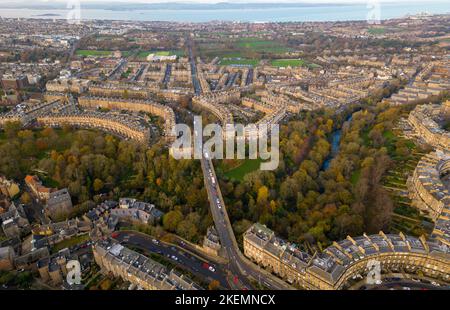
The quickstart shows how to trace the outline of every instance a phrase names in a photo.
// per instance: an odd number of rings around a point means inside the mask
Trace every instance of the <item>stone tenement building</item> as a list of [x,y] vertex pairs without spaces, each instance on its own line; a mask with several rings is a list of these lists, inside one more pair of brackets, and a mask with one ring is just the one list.
[[117,135],[121,137],[138,141],[145,144],[149,144],[151,134],[150,129],[147,124],[137,117],[130,115],[110,113],[90,112],[91,111],[84,112],[79,110],[73,99],[65,96],[59,100],[47,102],[41,102],[33,104],[28,104],[15,110],[0,115],[0,126],[4,126],[6,122],[18,121],[24,126],[31,125],[35,125],[53,127],[60,127],[65,124],[77,127],[99,129]]
[[141,111],[159,116],[165,120],[164,133],[167,140],[171,141],[175,138],[172,134],[172,130],[176,124],[174,111],[170,107],[159,104],[152,101],[144,100],[123,99],[115,98],[99,97],[83,96],[78,99],[79,106],[90,108],[99,108],[119,110],[126,110],[139,112]]
[[418,238],[406,236],[401,233],[397,235],[391,234],[387,235],[381,232],[377,235],[365,235],[353,238],[349,236],[327,248],[321,253],[316,253],[312,256],[298,249],[296,245],[287,242],[275,236],[274,232],[260,224],[255,224],[244,233],[244,254],[253,261],[271,271],[287,281],[308,289],[316,289],[327,290],[348,288],[349,282],[354,276],[365,274],[369,271],[368,263],[372,260],[377,260],[380,264],[383,272],[399,272],[414,273],[420,270],[425,275],[446,282],[450,282],[450,249],[437,241],[427,241],[424,237]]
[[69,92],[76,93],[80,94],[84,92],[88,89],[90,82],[89,80],[69,79],[55,79],[57,80],[52,80],[47,82],[46,87],[47,91],[52,92]]
[[193,98],[193,104],[196,104],[214,114],[221,122],[224,127],[228,124],[234,124],[233,118],[232,114],[227,107],[222,104],[234,101],[239,101],[241,93],[239,90],[228,90],[230,91],[225,91],[206,94],[207,95],[197,96]]
[[271,113],[274,111],[274,107],[273,105],[258,101],[254,99],[246,97],[244,97],[241,102],[243,106],[245,106],[264,113],[267,114]]
[[450,153],[445,153],[437,151],[439,152],[433,152],[422,157],[415,169],[413,174],[408,180],[408,186],[410,193],[410,197],[412,200],[412,205],[431,218],[435,221],[437,220],[444,209],[450,210]]
[[432,236],[444,244],[450,246],[450,154],[441,151],[437,151],[426,155],[420,160],[413,174],[408,180],[408,187],[413,206],[430,217],[435,221],[435,225]]
[[409,124],[413,127],[415,136],[421,140],[423,140],[428,144],[436,148],[446,150],[450,150],[450,133],[444,129],[442,127],[446,120],[449,120],[450,102],[449,100],[441,105],[436,104],[420,105],[415,108],[409,115],[408,120]]
[[41,116],[36,118],[37,123],[41,126],[54,127],[60,127],[65,124],[77,127],[86,128],[92,128],[115,134],[119,136],[146,144],[148,144],[150,140],[150,129],[139,121],[127,115],[119,115],[110,113],[90,112],[77,112],[73,113],[63,113],[45,116]]
[[201,288],[190,279],[174,271],[170,271],[165,267],[149,258],[125,247],[111,239],[103,239],[96,242],[93,246],[93,252],[95,261],[105,272],[112,273],[113,275],[147,290],[196,290]]
[[424,69],[422,69],[416,77],[412,85],[408,85],[397,93],[392,95],[389,99],[383,100],[394,105],[399,105],[427,99],[432,96],[437,96],[446,91],[450,90],[450,68],[448,59],[440,62],[432,62],[425,65]]
[[106,97],[119,97],[139,99],[149,99],[149,90],[145,88],[132,84],[127,84],[101,83],[97,83],[90,86],[88,92],[91,96]]
[[110,210],[110,214],[119,218],[120,219],[127,219],[141,223],[153,225],[160,221],[164,213],[159,210],[152,204],[144,202],[138,201],[136,199],[128,198],[121,198],[119,202],[119,207]]

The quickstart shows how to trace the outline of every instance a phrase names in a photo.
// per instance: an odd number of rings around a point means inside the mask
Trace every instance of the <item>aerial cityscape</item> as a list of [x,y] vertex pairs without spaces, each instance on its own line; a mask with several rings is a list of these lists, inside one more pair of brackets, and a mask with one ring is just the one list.
[[[275,3],[184,4],[178,3],[110,3],[87,3],[87,10],[128,11],[128,19],[111,15],[83,16],[83,5],[76,1],[50,1],[27,5],[19,1],[0,4],[0,290],[115,290],[264,291],[293,290],[446,290],[450,288],[450,7],[413,3],[409,12],[407,4],[400,2],[384,9],[376,0],[360,4],[346,17],[328,18],[338,4],[280,4],[279,10],[332,10],[316,18],[277,18]],[[259,4],[266,12],[275,12],[270,20],[252,20],[261,16],[232,20],[229,14],[221,20],[221,10],[255,10]],[[141,10],[156,10],[156,18],[134,18]],[[189,21],[182,11],[193,9],[204,17]]]

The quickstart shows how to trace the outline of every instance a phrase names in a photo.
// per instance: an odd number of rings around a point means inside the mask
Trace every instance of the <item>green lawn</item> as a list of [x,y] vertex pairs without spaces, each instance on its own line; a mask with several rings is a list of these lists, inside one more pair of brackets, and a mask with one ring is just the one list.
[[257,159],[253,160],[249,159],[245,159],[245,160],[242,164],[235,168],[229,171],[224,174],[227,178],[234,180],[242,181],[246,174],[250,173],[259,169],[262,161],[261,159]]
[[40,180],[41,179],[44,186],[52,188],[57,188],[59,187],[59,183],[55,180],[51,178],[43,176],[40,176]]
[[277,59],[271,61],[271,65],[277,67],[289,67],[287,66],[293,67],[305,66],[305,61],[301,59]]
[[248,65],[255,66],[260,62],[256,59],[239,59],[225,58],[220,61],[220,65]]
[[83,56],[108,56],[112,55],[112,51],[98,50],[77,50],[76,53],[76,55]]
[[151,54],[155,54],[157,56],[170,56],[175,55],[179,57],[181,57],[185,55],[184,51],[182,50],[171,50],[169,51],[143,51],[138,53],[137,57],[141,58],[145,58],[149,55]]
[[237,47],[250,50],[259,52],[280,53],[284,53],[290,51],[291,49],[285,46],[284,46],[279,42],[272,41],[268,40],[264,40],[257,38],[244,38],[244,39],[237,41],[236,44]]
[[369,28],[368,31],[369,34],[375,35],[379,35],[384,34],[386,33],[386,29],[384,28]]
[[[113,51],[101,50],[77,50],[76,53],[76,55],[81,56],[90,56],[107,57],[112,55]],[[131,52],[129,51],[121,51],[123,57],[125,57],[129,56]]]
[[84,242],[88,240],[89,240],[89,234],[83,234],[85,235],[76,236],[69,239],[64,240],[58,243],[52,248],[52,252],[55,253],[65,248],[67,248]]
[[356,185],[356,184],[359,180],[361,176],[361,169],[357,169],[359,170],[355,170],[351,177],[351,178],[350,182],[351,180],[352,185]]

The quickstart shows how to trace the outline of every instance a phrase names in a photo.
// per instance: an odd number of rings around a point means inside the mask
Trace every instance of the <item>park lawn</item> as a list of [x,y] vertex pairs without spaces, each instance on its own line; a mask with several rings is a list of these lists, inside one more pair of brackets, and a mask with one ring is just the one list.
[[301,59],[276,59],[271,61],[271,65],[277,67],[289,67],[287,66],[293,67],[305,66],[305,61]]
[[44,186],[51,188],[59,188],[59,182],[49,177],[45,176],[40,176],[40,180],[41,179]]
[[359,180],[361,176],[361,169],[357,169],[359,170],[355,170],[351,177],[351,178],[350,182],[351,180],[352,185],[356,185],[356,184]]
[[67,248],[84,242],[90,239],[89,234],[83,234],[85,235],[76,236],[69,239],[64,240],[54,245],[52,249],[52,252],[55,253],[65,248]]
[[245,160],[242,164],[235,168],[225,173],[224,175],[228,178],[233,180],[242,181],[245,176],[249,173],[250,173],[259,169],[262,161],[260,158],[252,160],[253,159],[245,159]]
[[368,31],[369,34],[375,35],[379,35],[384,34],[386,33],[386,29],[384,28],[369,28]]
[[231,59],[225,58],[220,61],[220,65],[225,65],[223,66],[230,65],[244,65],[248,66],[248,65],[252,66],[256,66],[259,62],[259,60],[255,59]]
[[76,55],[83,56],[108,56],[112,55],[112,51],[98,50],[77,50],[76,53]]
[[175,55],[179,57],[185,56],[184,55],[184,51],[182,50],[171,50],[169,51],[142,51],[138,53],[137,57],[141,58],[145,58],[149,55],[151,54],[155,54],[157,56],[170,56]]
[[236,42],[236,46],[239,48],[251,50],[257,52],[281,53],[284,53],[290,51],[291,49],[287,47],[282,45],[282,43],[268,40],[262,40],[258,38],[246,38]]
[[[76,55],[81,56],[90,56],[107,57],[112,55],[113,51],[101,50],[77,50],[76,53]],[[121,51],[123,57],[126,57],[130,55],[131,53],[131,51]]]

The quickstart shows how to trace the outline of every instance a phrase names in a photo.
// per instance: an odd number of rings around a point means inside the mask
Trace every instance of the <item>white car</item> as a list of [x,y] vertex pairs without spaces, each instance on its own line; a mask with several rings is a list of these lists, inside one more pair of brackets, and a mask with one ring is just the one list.
[[211,266],[208,267],[208,268],[211,272],[215,272],[215,268]]

